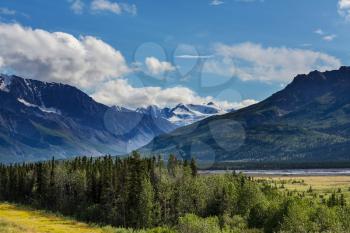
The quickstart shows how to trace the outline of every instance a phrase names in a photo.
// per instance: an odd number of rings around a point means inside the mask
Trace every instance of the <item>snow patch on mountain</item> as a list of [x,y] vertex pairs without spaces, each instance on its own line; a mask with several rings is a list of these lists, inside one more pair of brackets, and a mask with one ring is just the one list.
[[169,121],[177,126],[183,126],[191,124],[195,122],[214,115],[219,115],[227,113],[233,111],[233,109],[225,109],[219,106],[212,102],[208,102],[210,103],[200,105],[198,104],[179,104],[173,108],[160,108],[156,106],[150,106],[146,108],[139,108],[135,111],[145,114],[151,115],[154,119],[159,118],[163,118]]
[[195,104],[180,104],[176,106],[176,107],[172,109],[172,116],[168,120],[180,126],[188,125],[201,120],[208,117],[215,115],[219,115],[223,114],[228,113],[228,111],[211,102],[210,103],[201,105]]
[[37,106],[39,105],[32,104],[21,98],[17,98],[18,101],[28,107],[37,108],[41,111],[46,113],[50,113],[57,114],[61,115],[61,112],[58,110],[54,108],[48,108],[41,106]]

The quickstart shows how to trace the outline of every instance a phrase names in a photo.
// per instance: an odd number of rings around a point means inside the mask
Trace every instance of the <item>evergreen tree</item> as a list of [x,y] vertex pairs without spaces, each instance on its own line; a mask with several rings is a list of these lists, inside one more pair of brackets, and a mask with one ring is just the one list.
[[167,166],[168,172],[171,176],[175,176],[175,171],[177,164],[177,159],[175,155],[171,154],[169,157],[168,161],[168,165]]
[[197,176],[198,171],[196,162],[194,158],[192,158],[191,161],[190,165],[192,173],[193,178],[194,177]]
[[[62,161],[51,161],[35,163],[8,165],[0,165],[0,200],[20,203],[57,212],[92,223],[105,224],[121,227],[142,228],[151,228],[157,226],[176,226],[182,218],[188,214],[194,215],[181,222],[174,230],[185,229],[196,230],[220,229],[219,233],[236,232],[336,232],[349,232],[350,227],[349,209],[346,204],[346,199],[343,193],[333,193],[327,198],[315,194],[314,199],[319,198],[320,201],[310,200],[309,196],[305,197],[301,192],[298,196],[287,190],[285,194],[273,188],[273,183],[262,183],[241,174],[230,174],[210,176],[198,175],[197,167],[194,160],[181,162],[172,156],[166,168],[160,158],[141,158],[139,153],[133,152],[131,156],[123,159],[109,156],[101,158],[89,158],[85,157]],[[247,230],[248,227],[260,228],[252,231]],[[207,228],[213,223],[215,227]],[[156,230],[153,232],[170,232]]]
[[50,175],[48,191],[48,207],[51,209],[56,209],[56,195],[55,178],[55,160],[53,156],[51,163],[50,170]]
[[48,206],[47,200],[48,188],[48,177],[47,173],[46,164],[45,164],[41,162],[39,163],[37,163],[35,169],[36,178],[35,189],[35,194],[37,202],[38,205],[45,208]]
[[154,216],[154,193],[152,185],[149,179],[145,178],[144,179],[142,183],[142,189],[140,195],[140,204],[139,208],[143,211],[141,213],[139,226],[142,227],[148,228],[153,226]]

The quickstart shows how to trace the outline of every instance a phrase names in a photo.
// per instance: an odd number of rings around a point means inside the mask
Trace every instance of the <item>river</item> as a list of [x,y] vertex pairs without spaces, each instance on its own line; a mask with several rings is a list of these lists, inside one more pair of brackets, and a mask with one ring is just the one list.
[[[350,168],[348,169],[290,169],[268,170],[235,170],[237,174],[238,173],[242,172],[244,174],[252,176],[346,176],[350,176]],[[220,174],[231,173],[234,171],[232,170],[203,170],[198,173],[203,174]]]

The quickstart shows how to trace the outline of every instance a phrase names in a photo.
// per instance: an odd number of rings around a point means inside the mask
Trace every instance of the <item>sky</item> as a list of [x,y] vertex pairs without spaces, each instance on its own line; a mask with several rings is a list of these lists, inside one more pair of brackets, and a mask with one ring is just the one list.
[[150,105],[173,106],[179,103],[191,103],[200,104],[212,101],[224,107],[240,108],[262,100],[285,87],[297,74],[309,72],[316,69],[321,71],[336,69],[343,65],[350,65],[350,0],[310,0],[306,1],[284,0],[154,0],[150,1],[132,0],[58,0],[54,1],[40,0],[0,0],[0,72],[51,82],[59,82],[76,86],[98,101],[108,105],[117,105],[132,108]]

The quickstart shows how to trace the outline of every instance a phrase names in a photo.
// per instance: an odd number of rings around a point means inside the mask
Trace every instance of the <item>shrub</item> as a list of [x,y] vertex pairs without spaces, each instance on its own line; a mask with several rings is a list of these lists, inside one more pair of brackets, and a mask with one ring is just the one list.
[[201,218],[197,216],[192,214],[189,214],[179,218],[179,223],[178,227],[179,233],[221,233],[221,230],[220,230],[218,218],[214,217],[206,218]]

